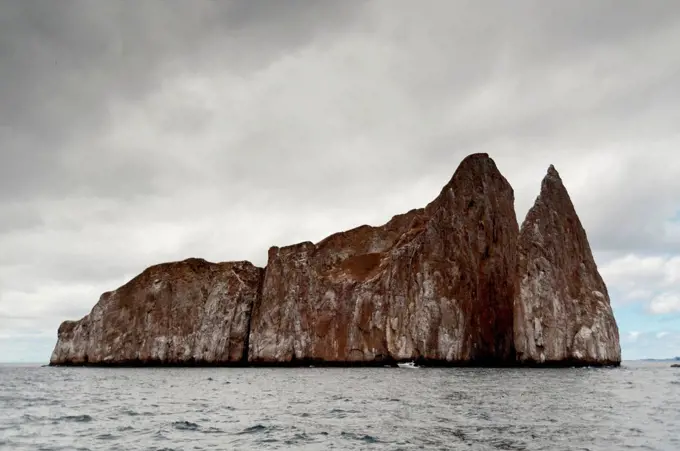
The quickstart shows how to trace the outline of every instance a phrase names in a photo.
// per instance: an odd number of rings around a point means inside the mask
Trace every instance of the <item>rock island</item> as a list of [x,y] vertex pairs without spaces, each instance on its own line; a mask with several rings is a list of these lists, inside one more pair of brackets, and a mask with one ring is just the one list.
[[246,261],[214,263],[195,258],[152,266],[115,291],[104,293],[88,315],[77,321],[66,321],[58,328],[58,338],[50,365],[215,365],[223,366],[264,365],[392,365],[404,361],[443,366],[616,366],[621,363],[619,334],[605,283],[599,274],[584,230],[558,173],[551,165],[541,187],[541,191],[520,229],[515,214],[513,189],[487,154],[474,154],[466,157],[436,198],[425,207],[396,216],[380,227],[364,226],[335,234],[317,243],[307,242],[269,249],[267,266],[261,269]]

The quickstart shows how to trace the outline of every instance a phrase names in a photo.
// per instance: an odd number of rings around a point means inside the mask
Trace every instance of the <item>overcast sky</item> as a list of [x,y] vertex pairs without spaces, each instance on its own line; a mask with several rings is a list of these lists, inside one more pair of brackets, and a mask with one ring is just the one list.
[[87,314],[102,292],[116,288],[151,264],[195,256],[214,261],[247,259],[264,266],[269,246],[321,239],[331,233],[365,223],[376,225],[433,199],[467,153],[488,152],[515,189],[517,214],[522,220],[537,194],[547,167],[553,163],[560,172],[585,227],[610,293],[621,332],[624,358],[680,356],[680,1],[405,1],[95,1],[7,0],[0,2],[0,361],[48,361],[60,322]]

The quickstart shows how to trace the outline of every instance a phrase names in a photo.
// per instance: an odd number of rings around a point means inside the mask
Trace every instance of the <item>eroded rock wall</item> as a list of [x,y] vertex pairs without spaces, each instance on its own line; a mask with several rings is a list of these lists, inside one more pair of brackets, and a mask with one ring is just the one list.
[[209,364],[245,363],[251,310],[260,289],[262,270],[247,262],[211,263],[201,259],[189,259],[184,261],[162,264],[151,267],[115,291],[104,293],[89,314],[79,321],[66,321],[59,327],[57,344],[51,358],[51,364]]
[[518,228],[514,210],[513,190],[487,154],[476,154],[466,158],[438,197],[424,209],[397,216],[382,227],[362,227],[334,235],[315,245],[310,242],[270,250],[260,302],[254,307],[250,338],[250,362],[263,363],[321,360],[329,362],[375,362],[395,360],[413,360],[489,364],[508,362],[514,359],[512,327],[513,304],[516,288],[516,248]]

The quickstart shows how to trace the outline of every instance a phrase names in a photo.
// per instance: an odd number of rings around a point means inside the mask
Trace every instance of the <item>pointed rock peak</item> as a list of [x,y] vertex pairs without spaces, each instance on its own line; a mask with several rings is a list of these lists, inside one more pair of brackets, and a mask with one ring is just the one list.
[[514,331],[517,356],[520,361],[539,363],[552,362],[570,362],[576,365],[618,365],[620,361],[620,350],[618,330],[611,308],[606,286],[599,273],[586,234],[567,191],[556,169],[551,164],[542,183],[541,191],[522,226],[519,239],[519,275],[520,287],[515,303]]
[[463,185],[478,186],[478,179],[490,177],[499,179],[505,184],[509,185],[498,169],[493,159],[486,153],[476,153],[467,156],[462,160],[452,177],[447,186],[465,184]]
[[[439,196],[428,205],[425,210],[425,214],[431,214],[438,208],[442,206],[442,202],[454,193],[456,198],[461,199],[473,196],[480,196],[479,201],[492,193],[503,193],[508,195],[511,203],[514,203],[514,192],[508,181],[499,170],[494,161],[487,153],[477,153],[469,155],[462,160],[451,178],[442,189]],[[468,198],[470,205],[475,203]]]
[[569,194],[558,172],[553,165],[550,165],[545,176],[542,181],[540,193],[536,200],[534,207],[535,208],[541,205],[545,206],[549,205],[552,208],[565,213],[575,214],[574,207]]
[[465,164],[470,162],[477,162],[477,163],[486,161],[491,160],[491,159],[488,154],[489,153],[473,153],[475,154],[471,154],[464,158],[460,164],[461,166]]
[[487,153],[475,153],[468,156],[462,160],[456,172],[462,172],[460,171],[471,172],[476,172],[482,169],[486,168],[491,167],[495,168],[495,162],[491,159]]
[[562,184],[562,180],[559,173],[554,166],[554,165],[551,164],[548,169],[546,174],[544,178],[544,184],[546,180],[549,181],[556,183]]

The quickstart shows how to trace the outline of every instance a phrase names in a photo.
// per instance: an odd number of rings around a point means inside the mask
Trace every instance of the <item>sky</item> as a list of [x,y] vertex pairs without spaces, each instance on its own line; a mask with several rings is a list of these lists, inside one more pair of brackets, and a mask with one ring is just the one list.
[[609,290],[620,331],[624,359],[680,356],[680,26],[680,2],[673,0],[525,1],[400,0],[168,1],[7,0],[0,3],[0,361],[48,362],[61,321],[87,315],[101,293],[118,287],[152,264],[198,256],[213,261],[244,260],[265,266],[268,247],[315,240],[361,224],[376,224],[433,200],[467,154],[486,151],[515,189],[517,217],[521,220],[534,201],[548,166],[554,163],[572,197]]

